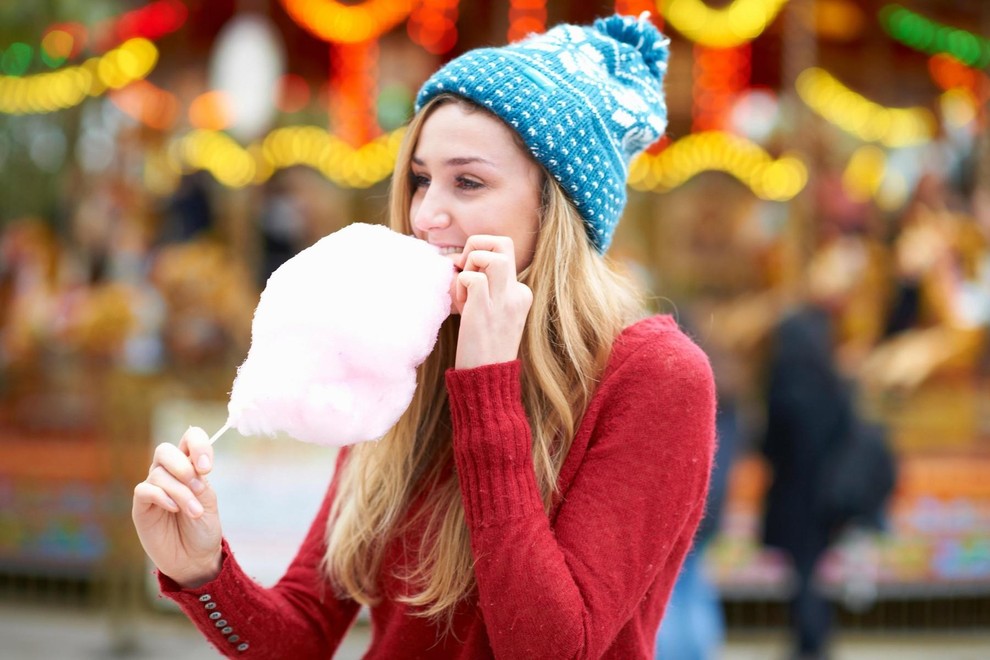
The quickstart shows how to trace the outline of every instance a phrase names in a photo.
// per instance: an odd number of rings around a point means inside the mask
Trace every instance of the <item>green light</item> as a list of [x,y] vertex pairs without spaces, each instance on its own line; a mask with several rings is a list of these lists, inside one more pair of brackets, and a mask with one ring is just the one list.
[[33,48],[27,44],[19,42],[15,42],[5,51],[0,59],[0,69],[4,74],[12,76],[22,76],[28,69],[33,56]]
[[43,47],[40,51],[40,55],[43,62],[50,68],[57,68],[66,62],[68,58],[66,57],[59,57],[50,55]]
[[978,62],[980,55],[980,46],[979,42],[973,34],[958,30],[950,34],[948,39],[951,52],[958,53],[960,61],[967,62]]
[[973,33],[949,26],[939,24],[899,5],[886,5],[878,13],[878,19],[885,31],[894,39],[908,46],[932,55],[942,53],[950,55],[969,66],[980,69],[986,68],[990,63],[990,41]]

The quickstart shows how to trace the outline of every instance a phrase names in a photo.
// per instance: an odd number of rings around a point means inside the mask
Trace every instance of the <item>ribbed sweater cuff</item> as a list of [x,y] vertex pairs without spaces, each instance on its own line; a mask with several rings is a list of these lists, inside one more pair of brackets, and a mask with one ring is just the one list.
[[489,526],[505,520],[544,512],[536,483],[533,465],[531,432],[522,402],[520,375],[520,361],[516,361],[463,370],[447,370],[446,377],[453,428],[453,445],[459,480],[469,525]]
[[196,588],[186,589],[164,574],[157,572],[161,593],[176,602],[182,610],[216,648],[226,655],[249,648],[254,639],[252,633],[257,634],[257,627],[251,625],[244,612],[251,612],[256,605],[251,596],[254,584],[242,572],[224,538],[222,547],[223,555],[221,571],[215,579]]

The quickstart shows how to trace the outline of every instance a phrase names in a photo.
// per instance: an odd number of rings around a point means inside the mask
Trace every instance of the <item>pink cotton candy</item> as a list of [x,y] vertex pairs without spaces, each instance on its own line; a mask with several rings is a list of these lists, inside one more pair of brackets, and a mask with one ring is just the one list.
[[244,435],[273,435],[281,431],[296,439],[326,445],[344,445],[380,438],[399,418],[411,401],[416,385],[415,369],[432,352],[440,327],[450,310],[449,288],[455,271],[451,262],[426,243],[381,226],[357,223],[331,234],[286,262],[269,278],[254,315],[251,347],[235,378],[228,407],[228,424]]

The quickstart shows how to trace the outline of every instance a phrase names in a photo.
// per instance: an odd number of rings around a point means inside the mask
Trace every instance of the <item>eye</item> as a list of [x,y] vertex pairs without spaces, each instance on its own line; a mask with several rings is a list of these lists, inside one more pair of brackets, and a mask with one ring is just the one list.
[[410,176],[410,182],[413,189],[416,189],[428,187],[430,183],[430,179],[426,176],[421,174],[412,173]]
[[477,181],[461,176],[456,179],[457,184],[458,188],[465,190],[474,190],[479,189],[484,187],[484,185]]

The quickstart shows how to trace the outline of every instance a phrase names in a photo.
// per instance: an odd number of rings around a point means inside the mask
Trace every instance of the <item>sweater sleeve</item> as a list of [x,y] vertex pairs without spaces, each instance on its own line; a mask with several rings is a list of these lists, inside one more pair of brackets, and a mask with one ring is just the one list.
[[164,574],[157,574],[162,593],[175,601],[206,638],[225,656],[243,658],[302,658],[331,657],[357,615],[360,606],[354,601],[337,599],[319,567],[325,552],[326,524],[345,451],[340,451],[337,462],[337,469],[323,502],[296,556],[279,582],[271,588],[264,588],[248,576],[238,563],[224,539],[221,572],[214,580],[195,589],[184,589]]
[[540,501],[531,455],[531,433],[521,401],[518,361],[447,373],[454,430],[455,459],[470,532],[481,609],[495,657],[598,658],[605,652],[653,589],[669,591],[702,515],[714,445],[715,386],[706,356],[677,331],[673,342],[645,343],[607,373],[585,417],[594,421],[591,430],[581,429],[572,448],[586,446],[580,465],[568,482],[552,524]]

